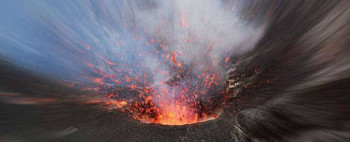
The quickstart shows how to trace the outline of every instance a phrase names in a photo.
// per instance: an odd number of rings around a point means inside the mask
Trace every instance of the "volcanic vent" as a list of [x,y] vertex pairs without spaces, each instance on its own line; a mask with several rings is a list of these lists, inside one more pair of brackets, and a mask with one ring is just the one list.
[[[99,42],[86,46],[86,50],[92,55],[81,63],[86,69],[83,76],[84,84],[91,84],[99,93],[100,99],[113,108],[117,108],[129,114],[136,119],[149,123],[156,123],[168,125],[181,125],[202,122],[219,117],[225,98],[225,80],[226,66],[230,64],[230,58],[251,50],[262,34],[263,29],[251,27],[241,22],[232,11],[224,9],[221,2],[210,2],[180,0],[172,2],[158,1],[149,5],[149,3],[125,4],[121,10],[125,17],[132,17],[132,19],[124,18],[119,27],[126,27],[120,31],[113,27],[105,29],[106,34]],[[135,11],[129,13],[130,8]],[[211,11],[216,11],[216,14]]]
[[[218,87],[220,78],[214,78],[218,75],[214,73],[209,73],[207,74],[203,72],[203,77],[199,76],[195,76],[188,71],[179,68],[181,74],[176,75],[170,79],[157,85],[149,87],[143,87],[143,88],[133,84],[128,87],[121,87],[107,86],[100,90],[104,94],[106,94],[102,99],[105,104],[111,109],[117,109],[127,113],[135,119],[145,123],[156,123],[164,125],[182,125],[198,123],[218,118],[222,111],[221,108],[225,99],[223,90]],[[130,78],[126,78],[127,81]]]

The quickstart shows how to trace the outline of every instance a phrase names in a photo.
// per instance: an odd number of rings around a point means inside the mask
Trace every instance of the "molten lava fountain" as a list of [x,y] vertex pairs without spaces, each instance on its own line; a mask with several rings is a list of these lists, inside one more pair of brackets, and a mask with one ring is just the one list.
[[[120,11],[113,12],[127,14],[120,16],[123,20],[118,27],[126,27],[118,32],[119,28],[105,26],[96,32],[104,31],[105,37],[98,40],[94,38],[89,41],[97,41],[91,45],[85,45],[86,51],[91,54],[93,60],[81,60],[82,64],[86,65],[88,71],[94,74],[88,73],[83,78],[98,85],[97,89],[104,95],[101,100],[110,106],[129,113],[134,118],[147,123],[157,123],[167,125],[180,125],[197,123],[216,118],[219,116],[224,99],[225,71],[232,55],[245,52],[252,48],[261,34],[263,30],[253,30],[242,23],[231,10],[225,9],[221,2],[196,0],[192,1],[183,0],[169,1],[157,1],[155,5],[149,1],[143,1],[132,3],[124,3]],[[109,14],[105,14],[105,18],[110,19]],[[107,9],[106,11],[112,11],[115,9]],[[124,18],[129,16],[133,19]],[[133,12],[129,13],[131,8]]]
[[[203,72],[203,77],[198,75],[194,77],[189,71],[185,72],[181,68],[177,68],[183,73],[154,86],[143,88],[137,87],[133,84],[127,88],[109,88],[109,93],[107,90],[107,96],[106,103],[112,106],[112,107],[120,109],[132,115],[134,118],[146,123],[157,123],[165,125],[181,125],[197,123],[217,118],[220,114],[224,97],[224,93],[222,93],[222,89],[218,88],[220,78],[217,79],[218,73],[209,73]],[[125,96],[126,92],[130,92],[133,91],[134,95]],[[130,96],[136,96],[131,99]],[[128,97],[130,99],[124,99]]]

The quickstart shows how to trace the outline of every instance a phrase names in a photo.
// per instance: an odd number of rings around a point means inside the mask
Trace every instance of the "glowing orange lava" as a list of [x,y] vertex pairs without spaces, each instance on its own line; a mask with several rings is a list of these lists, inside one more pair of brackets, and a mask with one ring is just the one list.
[[166,105],[157,117],[152,119],[147,118],[137,118],[141,121],[147,123],[156,123],[164,125],[182,125],[191,124],[208,121],[209,120],[215,119],[219,117],[219,114],[215,114],[207,115],[204,113],[195,113],[193,108],[191,108],[185,105],[182,105],[178,103],[173,103]]
[[[135,101],[133,100],[115,100],[111,99],[105,100],[105,104],[111,108],[121,110],[127,112],[133,116],[133,118],[145,123],[155,123],[165,125],[182,125],[198,123],[218,118],[221,112],[219,108],[214,108],[213,110],[209,109],[210,111],[204,109],[204,107],[200,101],[194,101],[190,99],[186,98],[180,98],[174,99],[176,98],[166,99],[162,98],[162,95],[155,96],[144,96],[142,100]],[[158,99],[157,103],[155,104],[153,99]]]
[[[116,55],[112,58],[96,55],[101,62],[95,62],[81,61],[91,72],[91,74],[87,74],[82,77],[93,84],[85,88],[88,90],[93,90],[100,94],[99,99],[111,109],[117,109],[126,112],[136,119],[146,123],[155,123],[165,125],[181,125],[192,124],[214,119],[219,117],[220,108],[224,101],[222,101],[225,82],[224,73],[218,65],[226,64],[230,62],[230,57],[227,57],[221,61],[212,59],[207,56],[214,51],[212,45],[202,47],[205,54],[186,52],[185,46],[179,50],[172,46],[172,40],[161,37],[157,34],[153,37],[149,38],[138,37],[132,34],[133,40],[145,44],[145,49],[140,46],[135,47],[135,53],[130,58],[126,58],[124,54]],[[179,19],[181,27],[189,28],[190,15],[186,15],[183,10]],[[183,36],[181,41],[187,45],[190,43],[200,46],[198,42],[199,37]],[[116,41],[116,46],[119,50],[124,51],[122,41]],[[188,54],[194,54],[190,56],[198,56],[198,60],[190,60]],[[92,46],[88,45],[88,50],[92,50]],[[96,103],[100,101],[91,101],[91,103]]]

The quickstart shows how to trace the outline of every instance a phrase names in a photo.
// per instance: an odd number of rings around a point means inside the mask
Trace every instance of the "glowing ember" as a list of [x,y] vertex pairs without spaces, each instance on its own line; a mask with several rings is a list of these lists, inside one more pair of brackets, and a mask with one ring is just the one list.
[[[145,108],[134,108],[131,106],[126,106],[126,109],[130,111],[131,110],[141,110],[145,113],[136,112],[138,111],[135,111],[130,113],[134,113],[134,118],[139,120],[145,123],[156,123],[164,125],[182,125],[191,124],[208,121],[208,120],[212,120],[218,118],[221,112],[219,110],[217,113],[213,113],[207,114],[203,112],[196,112],[196,109],[177,103],[171,103],[166,106],[161,110],[155,107]],[[108,105],[113,105],[117,108],[121,108],[128,104],[124,101],[118,102],[120,101],[113,101],[111,102],[107,102]]]
[[[187,95],[181,93],[186,93],[185,91],[175,92],[182,87],[178,87],[180,86],[164,88],[164,87],[157,86],[152,88],[137,90],[130,88],[121,88],[113,89],[120,93],[120,95],[109,94],[105,100],[105,104],[111,108],[119,109],[126,112],[130,114],[135,118],[145,123],[156,123],[164,125],[182,125],[191,124],[208,121],[219,117],[221,111],[220,106],[221,108],[220,98],[213,99],[209,99],[205,101],[200,99],[196,100],[196,96]],[[135,94],[129,94],[127,95],[142,97],[139,99],[135,100],[135,97],[128,100],[123,99],[126,92],[133,90]]]
[[118,51],[110,56],[104,57],[102,53],[99,53],[97,47],[86,45],[89,51],[97,51],[97,61],[81,61],[90,72],[81,78],[93,83],[92,88],[102,94],[101,101],[111,108],[121,110],[129,114],[134,118],[146,123],[156,123],[166,125],[181,125],[197,123],[217,118],[225,98],[224,91],[225,80],[224,73],[225,75],[224,65],[230,62],[229,53],[225,53],[227,47],[221,47],[221,43],[225,40],[222,36],[222,32],[217,32],[215,27],[208,28],[214,30],[209,38],[201,33],[197,33],[196,27],[189,27],[199,21],[204,25],[210,19],[196,17],[187,11],[180,10],[178,15],[174,16],[174,23],[169,27],[174,28],[166,34],[161,31],[162,27],[154,28],[152,36],[145,36],[148,34],[138,34],[137,30],[128,29],[131,40],[127,40],[120,38],[113,40],[113,51]]
[[[106,73],[101,69],[96,69],[96,72],[103,77],[93,78],[93,82],[100,85],[97,90],[106,95],[101,98],[109,108],[121,110],[129,114],[134,118],[146,123],[156,123],[166,125],[183,125],[196,123],[214,119],[219,117],[224,96],[222,84],[223,78],[220,72],[205,67],[207,66],[183,66],[176,58],[182,53],[173,52],[165,54],[168,56],[164,56],[164,60],[169,62],[172,67],[172,71],[170,72],[162,70],[149,74],[145,73],[138,76],[124,73],[124,75],[118,76],[114,74],[110,75]],[[173,75],[163,79],[156,84],[150,85],[155,80],[149,77],[154,77],[159,74],[161,77]],[[109,80],[119,86],[106,85]],[[216,65],[214,61],[206,61]],[[226,63],[228,59],[224,59],[223,63]],[[111,66],[116,66],[113,64],[107,64]],[[122,74],[122,70],[118,73]],[[94,68],[97,67],[89,65]]]
[[[91,78],[93,82],[100,85],[96,87],[98,91],[102,91],[101,94],[106,94],[101,99],[109,108],[121,110],[129,114],[134,118],[146,123],[156,123],[166,125],[181,125],[197,123],[218,118],[224,98],[223,87],[223,77],[218,70],[207,67],[208,63],[215,67],[216,61],[209,60],[204,62],[199,62],[199,65],[195,66],[184,65],[177,59],[183,52],[173,52],[164,53],[159,56],[164,57],[164,62],[168,62],[171,70],[169,71],[156,69],[154,72],[135,75],[129,74],[127,69],[123,70],[115,69],[118,74],[108,74],[103,70],[91,64],[87,63],[88,67],[93,68],[100,77]],[[107,65],[113,68],[117,64],[109,63],[105,60]],[[229,59],[226,58],[222,63],[227,63]],[[157,76],[161,76],[162,79],[156,79]],[[152,43],[155,41],[151,39]]]
[[201,122],[203,122],[217,118],[220,115],[214,114],[207,115],[204,113],[194,113],[195,111],[196,110],[185,105],[181,105],[180,103],[172,103],[167,105],[166,105],[161,112],[160,111],[156,118],[139,118],[135,117],[143,122],[150,123],[157,123],[165,125],[180,125],[191,124]]

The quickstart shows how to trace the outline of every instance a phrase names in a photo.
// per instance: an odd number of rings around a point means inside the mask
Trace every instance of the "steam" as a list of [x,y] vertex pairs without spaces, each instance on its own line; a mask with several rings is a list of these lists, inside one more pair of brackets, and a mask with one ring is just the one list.
[[[203,85],[204,80],[214,77],[208,74],[213,73],[218,73],[214,76],[223,82],[223,77],[225,73],[222,63],[225,57],[243,54],[252,49],[263,34],[263,28],[253,28],[243,24],[239,19],[238,14],[228,9],[224,9],[223,3],[219,1],[187,0],[178,0],[170,1],[154,0],[140,5],[136,2],[124,1],[125,17],[131,17],[124,20],[127,25],[135,25],[133,28],[141,32],[153,42],[159,45],[161,50],[175,57],[174,65],[179,64],[191,68],[193,76],[201,76],[207,79],[186,78],[179,83],[178,87],[172,87],[160,83],[170,79],[174,76],[172,67],[173,63],[167,64],[158,64],[152,61],[147,63],[152,71],[156,67],[162,66],[166,70],[166,75],[158,73],[154,73],[156,79],[153,81],[152,86],[158,86],[158,92],[164,94],[159,98],[154,98],[158,106],[162,109],[166,108],[171,111],[176,110],[176,103],[171,103],[170,100],[177,100],[176,97],[183,93],[179,92],[186,86],[192,86],[199,90],[207,92],[209,87]],[[201,74],[206,71],[207,77]],[[157,66],[151,65],[157,64]]]
[[[238,17],[235,13],[228,9],[223,8],[224,4],[219,1],[183,0],[179,0],[175,1],[154,1],[157,6],[147,10],[136,10],[135,15],[136,19],[142,29],[144,29],[149,36],[156,36],[164,40],[170,41],[170,46],[173,51],[181,51],[185,54],[181,58],[183,62],[195,62],[202,59],[201,56],[193,56],[196,55],[202,55],[209,51],[210,53],[209,59],[216,60],[222,59],[222,55],[236,54],[235,55],[244,53],[252,49],[257,41],[261,36],[263,29],[254,29],[242,24]],[[212,48],[208,51],[207,47],[211,47]]]
[[263,28],[253,28],[243,24],[235,13],[229,9],[224,9],[223,3],[219,1],[185,0],[167,1],[155,0],[153,1],[149,1],[149,6],[137,6],[137,3],[133,3],[124,1],[126,9],[133,9],[133,12],[128,11],[127,14],[132,13],[132,16],[124,16],[127,17],[132,17],[132,19],[127,20],[126,23],[130,22],[134,22],[136,23],[127,25],[134,25],[142,31],[144,32],[147,37],[154,37],[158,41],[165,45],[169,52],[177,53],[176,58],[183,64],[192,66],[201,65],[201,66],[198,72],[200,72],[205,68],[209,67],[217,71],[224,72],[219,63],[221,61],[228,56],[242,54],[252,49],[263,33]]
[[[240,55],[252,49],[262,34],[263,28],[253,28],[243,24],[235,12],[228,9],[224,9],[222,1],[198,0],[173,0],[169,1],[157,0],[137,1],[132,0],[110,1],[61,1],[49,1],[27,2],[16,15],[24,14],[29,16],[22,16],[17,19],[15,15],[12,22],[22,21],[21,25],[11,26],[11,22],[6,22],[0,36],[1,41],[5,46],[1,47],[1,54],[2,58],[19,65],[44,74],[63,79],[83,83],[89,82],[93,83],[94,78],[103,78],[104,84],[115,85],[115,81],[110,76],[123,79],[125,75],[135,78],[148,74],[154,75],[146,77],[155,85],[172,77],[174,62],[170,60],[171,56],[181,65],[193,68],[193,73],[198,74],[208,67],[212,72],[219,71],[222,76],[224,71],[219,63],[226,57],[233,55]],[[133,80],[129,82],[122,80],[120,86],[138,82]],[[167,60],[164,56],[170,56]]]

